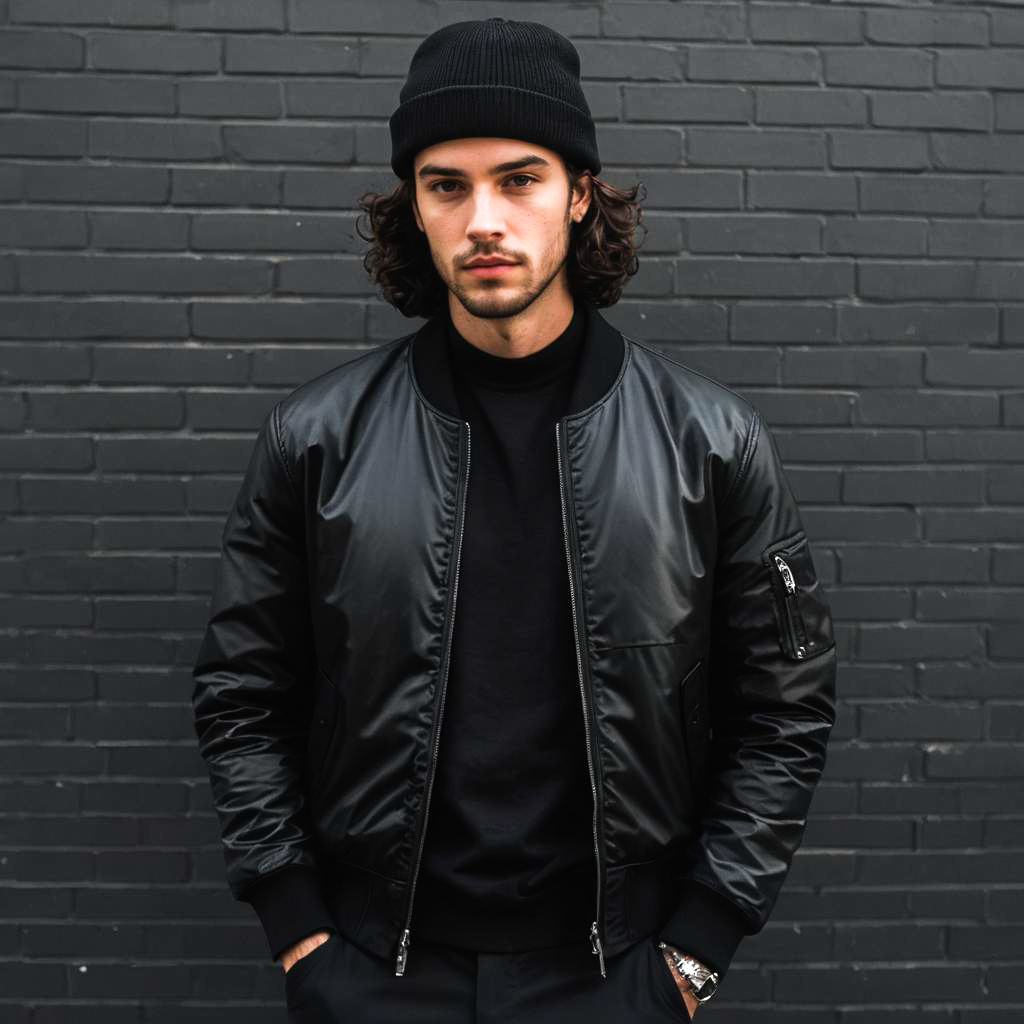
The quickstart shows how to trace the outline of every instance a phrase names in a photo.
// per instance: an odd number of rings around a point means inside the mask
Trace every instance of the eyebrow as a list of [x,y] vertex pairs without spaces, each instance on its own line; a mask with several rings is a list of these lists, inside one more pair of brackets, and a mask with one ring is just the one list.
[[[550,166],[550,162],[535,154],[531,154],[520,159],[499,164],[490,168],[488,174],[493,175],[534,165]],[[466,172],[458,168],[441,166],[434,164],[426,164],[418,171],[418,177],[423,178],[433,175],[440,175],[452,177],[467,177]]]

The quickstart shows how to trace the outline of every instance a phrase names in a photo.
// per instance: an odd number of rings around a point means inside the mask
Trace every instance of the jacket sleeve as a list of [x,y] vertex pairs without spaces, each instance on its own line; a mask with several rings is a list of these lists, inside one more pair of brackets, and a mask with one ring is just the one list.
[[781,465],[774,440],[755,409],[752,414],[739,464],[718,511],[718,538],[707,683],[710,728],[708,772],[701,824],[683,873],[682,898],[661,931],[662,939],[724,974],[743,936],[760,931],[769,917],[802,838],[813,793],[825,765],[827,743],[835,718],[836,651],[830,610],[817,579],[805,529]]
[[260,427],[239,491],[223,527],[219,573],[210,603],[208,620],[193,669],[192,703],[200,753],[207,765],[220,830],[228,884],[234,898],[251,903],[263,925],[273,958],[304,936],[318,930],[336,930],[323,896],[308,822],[302,773],[310,709],[311,674],[315,669],[309,612],[302,509],[281,446],[278,403]]

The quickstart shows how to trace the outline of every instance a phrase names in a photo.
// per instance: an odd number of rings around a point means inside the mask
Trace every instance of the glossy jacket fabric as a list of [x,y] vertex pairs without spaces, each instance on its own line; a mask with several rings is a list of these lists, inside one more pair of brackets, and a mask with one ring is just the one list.
[[[586,336],[569,413],[554,427],[577,655],[580,708],[586,726],[596,880],[593,918],[579,924],[604,974],[605,960],[655,930],[678,947],[724,969],[738,939],[764,927],[798,847],[835,716],[836,651],[829,608],[817,578],[808,539],[770,432],[754,405],[733,390],[617,330],[588,302]],[[440,318],[308,381],[276,404],[263,422],[223,533],[219,575],[194,670],[193,706],[199,746],[209,770],[231,892],[258,908],[273,952],[319,927],[339,928],[403,972],[416,936],[415,881],[427,826],[435,754],[444,739],[444,697],[453,620],[458,616],[459,559],[466,491],[473,481],[470,429],[457,415]]]

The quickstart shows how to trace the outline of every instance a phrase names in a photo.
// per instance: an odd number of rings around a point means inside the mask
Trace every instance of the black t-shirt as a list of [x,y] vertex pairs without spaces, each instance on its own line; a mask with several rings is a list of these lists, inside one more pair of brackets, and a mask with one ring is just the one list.
[[592,829],[592,803],[564,539],[555,438],[555,422],[566,413],[584,336],[586,310],[577,302],[571,323],[557,339],[524,358],[497,357],[467,342],[448,319],[448,337],[458,406],[471,431],[471,453],[450,669],[442,721],[437,770],[413,912],[412,936],[470,949],[498,952],[540,948],[587,939],[596,908],[596,871]]

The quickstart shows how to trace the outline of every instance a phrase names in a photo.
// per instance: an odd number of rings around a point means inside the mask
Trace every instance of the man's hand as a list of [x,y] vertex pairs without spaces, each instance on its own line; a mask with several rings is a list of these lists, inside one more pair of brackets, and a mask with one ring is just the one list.
[[324,930],[320,930],[305,937],[286,949],[279,957],[286,974],[298,959],[307,954],[329,938],[332,933]]
[[677,969],[667,949],[662,951],[663,955],[681,992],[690,1020],[692,1020],[699,1005],[698,1001],[691,991],[691,983]]

